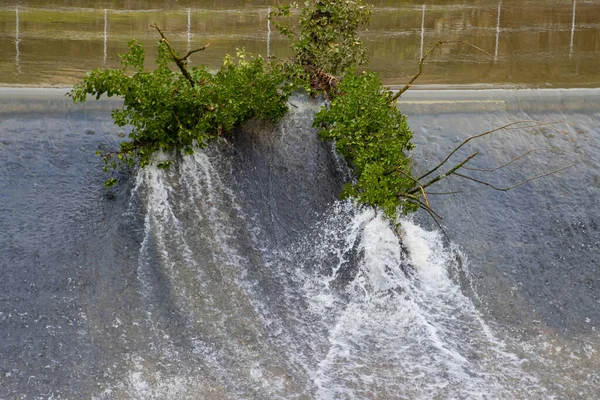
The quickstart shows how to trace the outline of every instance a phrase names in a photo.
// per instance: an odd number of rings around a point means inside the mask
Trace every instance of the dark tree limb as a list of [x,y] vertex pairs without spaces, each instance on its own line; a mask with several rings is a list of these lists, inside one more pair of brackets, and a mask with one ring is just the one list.
[[177,52],[173,48],[163,32],[156,23],[149,25],[156,29],[162,38],[161,42],[165,43],[171,55],[171,57],[178,67],[185,78],[190,82],[191,86],[195,86],[197,82],[194,81],[189,72],[186,65],[187,64],[187,60],[191,54],[204,50],[209,46],[209,44],[197,49],[188,51],[188,53],[183,57],[178,57]]

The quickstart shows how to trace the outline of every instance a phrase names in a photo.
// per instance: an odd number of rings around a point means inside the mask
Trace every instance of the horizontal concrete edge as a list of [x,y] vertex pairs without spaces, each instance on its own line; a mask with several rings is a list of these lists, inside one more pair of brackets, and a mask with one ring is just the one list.
[[[518,110],[536,112],[551,111],[574,112],[600,111],[600,88],[578,89],[481,89],[477,90],[455,89],[430,89],[410,90],[404,93],[398,101],[399,107],[407,114],[423,114],[473,112],[485,112],[503,110],[509,111]],[[79,111],[109,111],[122,105],[122,100],[118,97],[95,99],[91,98],[84,104],[73,104],[72,99],[65,95],[70,88],[52,88],[0,87],[0,114],[25,113],[55,113]]]

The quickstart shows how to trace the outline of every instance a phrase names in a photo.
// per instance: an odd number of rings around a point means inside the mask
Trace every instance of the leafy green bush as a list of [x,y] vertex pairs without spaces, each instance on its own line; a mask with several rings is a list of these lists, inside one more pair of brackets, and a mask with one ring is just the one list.
[[284,22],[276,22],[276,27],[281,33],[294,41],[292,47],[294,54],[293,61],[305,67],[318,69],[331,74],[335,74],[348,67],[365,64],[368,60],[366,51],[357,33],[358,29],[367,26],[370,21],[371,13],[371,7],[363,4],[361,0],[352,1],[346,0],[314,0],[305,2],[300,12],[298,23],[300,30],[297,34],[291,27],[288,19],[292,16],[291,9],[298,7],[297,3],[280,7],[270,14],[272,18],[285,17]]
[[358,76],[351,68],[345,72],[337,87],[337,94],[331,101],[329,105],[316,114],[314,123],[320,130],[318,135],[325,140],[334,140],[338,152],[345,157],[355,175],[355,182],[347,184],[343,191],[343,197],[354,197],[361,203],[380,208],[393,219],[396,215],[396,210],[400,206],[405,213],[412,211],[419,207],[403,194],[416,185],[410,175],[406,153],[414,146],[411,142],[412,135],[405,117],[391,100],[392,92],[383,89],[380,79],[376,74],[364,72]]
[[[152,154],[160,150],[165,152],[182,151],[189,154],[196,147],[204,147],[211,140],[227,132],[251,118],[259,118],[277,121],[287,112],[287,100],[290,94],[289,86],[284,85],[285,77],[280,70],[270,69],[263,59],[250,57],[243,52],[238,52],[236,61],[227,55],[220,70],[212,75],[205,66],[186,70],[187,75],[171,70],[168,66],[173,60],[168,44],[161,40],[154,72],[144,68],[144,48],[136,41],[130,41],[128,54],[121,56],[124,69],[108,70],[95,70],[87,74],[86,78],[69,93],[75,102],[84,102],[89,94],[98,98],[103,95],[123,97],[124,104],[122,109],[113,110],[112,117],[118,126],[130,125],[133,129],[129,135],[130,141],[122,142],[120,150],[103,154],[106,171],[124,164],[133,166],[137,161],[142,168],[150,162]],[[136,71],[130,77],[125,71],[130,66]],[[109,179],[107,187],[117,182],[113,179]],[[171,162],[163,162],[159,167],[167,167]]]
[[305,2],[298,18],[297,24],[300,30],[296,32],[292,25],[292,10],[299,7],[297,3],[280,6],[270,14],[277,30],[292,41],[293,58],[283,63],[288,76],[293,76],[301,83],[308,83],[306,90],[313,93],[321,93],[331,97],[336,81],[335,74],[347,68],[368,63],[367,53],[358,34],[358,30],[367,26],[371,17],[371,7],[363,4],[361,0],[352,1],[348,0],[312,0]]

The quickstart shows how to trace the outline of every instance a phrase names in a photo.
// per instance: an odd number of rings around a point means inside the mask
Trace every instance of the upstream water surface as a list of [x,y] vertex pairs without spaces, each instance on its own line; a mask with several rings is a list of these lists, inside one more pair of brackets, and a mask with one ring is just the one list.
[[[418,84],[519,86],[524,87],[596,87],[600,81],[600,6],[597,0],[461,0],[407,1],[373,0],[374,9],[373,18],[368,31],[362,33],[371,61],[369,68],[380,73],[388,84],[405,84],[417,71],[420,57],[438,40],[455,41],[463,40],[478,46],[489,54],[458,43],[447,44],[430,58]],[[70,86],[79,81],[86,71],[102,66],[119,67],[118,54],[126,53],[128,40],[138,39],[145,45],[152,61],[158,36],[149,26],[155,21],[165,30],[172,43],[181,51],[211,43],[209,49],[192,58],[192,65],[205,62],[212,68],[219,68],[225,53],[235,54],[236,48],[243,48],[255,54],[283,57],[289,54],[289,44],[276,33],[267,20],[268,12],[277,2],[266,0],[240,1],[188,1],[167,2],[156,0],[101,1],[57,0],[51,2],[36,0],[7,0],[0,4],[0,85]]]

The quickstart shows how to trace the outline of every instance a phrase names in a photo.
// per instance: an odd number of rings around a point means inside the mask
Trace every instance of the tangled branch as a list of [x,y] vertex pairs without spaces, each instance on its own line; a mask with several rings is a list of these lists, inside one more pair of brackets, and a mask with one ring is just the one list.
[[[495,133],[502,130],[511,130],[540,127],[544,126],[559,132],[553,125],[559,122],[541,122],[533,120],[523,120],[517,121],[471,136],[464,140],[457,146],[449,152],[447,156],[437,165],[418,178],[408,176],[416,185],[412,188],[399,196],[407,198],[429,213],[447,238],[447,236],[438,222],[442,217],[433,210],[427,198],[427,195],[439,195],[456,194],[456,191],[446,192],[428,192],[426,189],[436,183],[452,175],[454,175],[469,180],[496,190],[505,192],[516,188],[524,184],[540,178],[555,174],[570,168],[579,163],[573,163],[568,165],[554,170],[530,177],[508,187],[498,187],[486,181],[469,176],[459,172],[461,169],[489,173],[497,171],[504,168],[525,157],[537,151],[548,150],[554,150],[536,148],[525,152],[503,164],[493,169],[487,169],[468,167],[465,165],[479,154],[476,152],[455,165],[447,172],[438,175],[434,178],[425,183],[421,181],[447,164],[450,159],[455,153],[472,140]],[[398,166],[397,171],[406,174]],[[424,202],[419,199],[418,195],[423,197]]]
[[[465,145],[472,140],[485,136],[490,135],[494,133],[502,130],[523,129],[535,127],[547,126],[561,122],[559,121],[544,123],[538,121],[532,120],[521,120],[519,121],[515,121],[500,127],[478,134],[472,136],[466,139],[462,142],[456,147],[447,155],[445,159],[432,169],[427,172],[423,175],[418,178],[420,180],[426,177],[434,172],[444,165],[457,151]],[[518,124],[523,124],[526,123],[530,123],[530,125],[525,126],[521,126],[514,128],[510,128]]]

